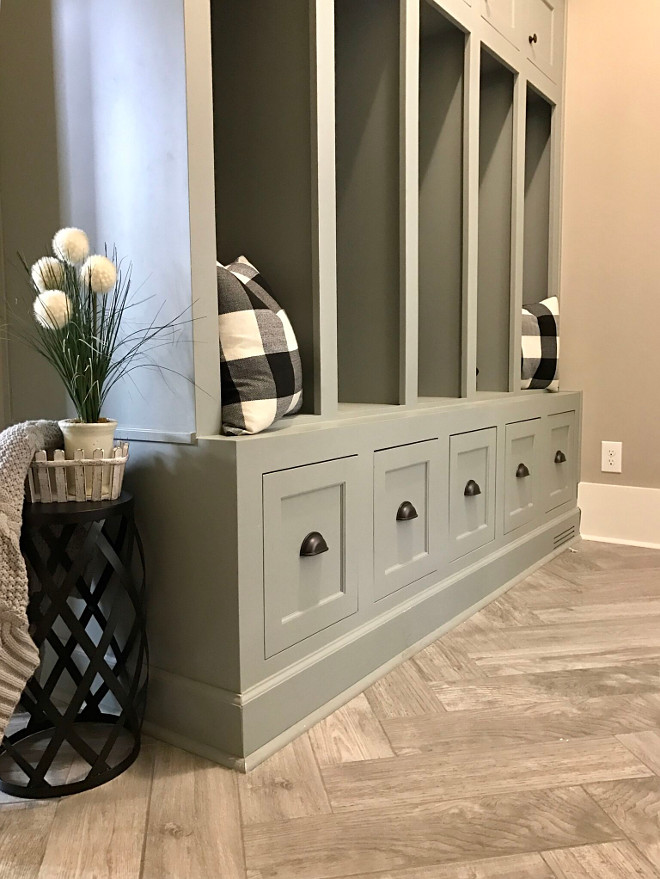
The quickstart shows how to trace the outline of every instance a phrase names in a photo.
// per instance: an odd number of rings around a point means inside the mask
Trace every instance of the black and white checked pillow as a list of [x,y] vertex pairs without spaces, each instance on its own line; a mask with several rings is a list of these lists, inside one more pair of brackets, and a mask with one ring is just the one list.
[[523,306],[522,315],[522,342],[521,389],[545,389],[552,391],[559,391],[559,372],[558,368],[559,352],[559,306],[557,297],[551,297],[539,303]]
[[227,266],[217,265],[218,324],[221,360],[221,383],[223,432],[230,435],[253,434],[264,430],[280,417],[297,412],[302,403],[302,370],[296,337],[287,315],[274,299],[268,286],[256,268],[241,256],[237,261]]

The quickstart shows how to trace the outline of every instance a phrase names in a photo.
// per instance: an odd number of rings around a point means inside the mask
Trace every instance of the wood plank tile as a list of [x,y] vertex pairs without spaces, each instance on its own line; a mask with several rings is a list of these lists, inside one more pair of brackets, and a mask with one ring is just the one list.
[[[532,852],[542,849],[581,845],[618,838],[620,831],[579,787],[564,790],[511,794],[445,803],[434,802],[401,810],[395,801],[374,810],[361,810],[357,820],[355,814],[325,816],[245,828],[245,845],[248,868],[259,870],[270,879],[332,879],[362,873],[370,874],[391,871],[416,870],[467,861]],[[448,871],[447,876],[455,879],[461,873]],[[431,877],[446,875],[438,871]]]
[[474,660],[493,653],[527,650],[530,655],[545,653],[549,656],[576,654],[637,647],[660,648],[660,626],[650,624],[647,619],[634,617],[626,620],[601,620],[552,625],[526,626],[510,630],[492,629],[488,634],[476,635],[471,638],[467,646],[468,657]]
[[641,732],[619,735],[617,737],[622,743],[626,747],[659,776],[660,776],[660,733],[656,730],[649,730]]
[[641,617],[622,620],[591,621],[582,623],[532,626],[506,630],[496,630],[472,637],[466,647],[469,659],[486,674],[506,674],[539,671],[554,671],[558,669],[611,666],[626,663],[631,660],[655,662],[660,654],[660,626],[650,624],[648,619]]
[[514,710],[508,707],[489,710],[455,711],[415,718],[394,718],[381,722],[396,754],[411,754],[434,749],[453,753],[465,751],[571,739],[576,740],[586,737],[606,737],[634,731],[654,729],[660,725],[660,696],[631,695],[606,697],[572,701],[566,700],[525,705],[521,704]]
[[225,879],[244,879],[245,874],[236,773],[196,756],[160,743],[155,750],[154,779],[144,855],[142,879],[164,879],[168,877],[185,877],[189,879],[205,879],[218,875]]
[[563,651],[553,655],[532,649],[512,650],[503,650],[474,657],[473,661],[479,677],[495,677],[503,675],[528,674],[543,672],[556,672],[577,669],[601,668],[624,665],[628,666],[653,663],[660,661],[660,647],[636,646],[615,647],[604,646],[600,649],[588,648],[584,653],[579,647],[572,653]]
[[520,626],[538,625],[540,621],[538,617],[523,600],[519,599],[516,588],[512,588],[509,592],[499,597],[486,606],[473,618],[480,617],[482,623],[497,628],[508,628]]
[[480,751],[470,750],[454,752],[430,751],[421,760],[417,754],[397,758],[327,767],[322,771],[326,789],[334,812],[353,811],[369,808],[408,808],[428,803],[461,798],[534,790],[625,778],[646,777],[653,773],[615,739],[588,739],[493,748]]
[[415,655],[412,660],[422,676],[428,682],[440,682],[461,681],[472,678],[480,678],[484,675],[468,658],[459,637],[458,638],[453,630]]
[[660,871],[660,778],[652,778],[588,785],[585,789],[605,812],[656,868]]
[[416,664],[409,660],[395,668],[365,691],[365,695],[378,719],[406,716],[414,716],[437,712],[443,712],[444,710],[426,681],[420,673]]
[[601,555],[599,562],[598,552],[593,550],[586,551],[583,547],[568,548],[558,556],[553,559],[544,566],[544,570],[548,573],[569,577],[575,573],[581,573],[586,570],[597,571],[601,570],[606,566]]
[[594,846],[587,846],[543,853],[544,858],[553,871],[557,879],[634,879],[657,879],[657,874],[629,842],[613,842]]
[[660,617],[660,598],[641,598],[637,600],[611,602],[605,603],[581,604],[574,606],[537,609],[536,616],[539,621],[551,625],[612,620],[621,620],[640,617],[648,621],[648,617]]
[[516,709],[521,706],[565,699],[585,699],[611,695],[660,693],[660,663],[642,665],[595,669],[573,669],[557,672],[538,673],[531,675],[514,675],[486,678],[457,685],[430,683],[437,697],[448,711],[506,708]]
[[[144,835],[151,791],[153,768],[153,746],[143,749],[135,763],[114,780],[92,790],[59,800],[38,876],[43,879],[81,879],[93,876],[97,879],[132,879],[140,873]],[[73,781],[78,770],[74,764],[68,781]]]
[[523,854],[491,859],[452,864],[445,866],[436,865],[429,867],[425,867],[375,873],[351,875],[350,879],[555,879],[555,875],[539,854]]
[[620,602],[634,600],[652,599],[660,596],[660,573],[656,567],[623,571],[615,568],[594,572],[585,571],[571,578],[579,588],[579,593],[590,603]]
[[28,810],[0,808],[0,876],[10,879],[37,879],[50,834],[58,802],[51,800]]
[[319,764],[323,766],[363,760],[377,759],[394,755],[388,740],[365,695],[361,694],[340,708],[331,715],[309,730],[309,736]]
[[569,606],[580,603],[583,599],[582,588],[576,583],[572,582],[553,574],[547,573],[544,569],[540,569],[525,580],[518,583],[511,590],[519,602],[524,604],[532,613],[537,614],[538,610],[560,606]]
[[248,825],[323,814],[328,814],[331,810],[309,737],[305,733],[246,775],[237,776],[243,823]]

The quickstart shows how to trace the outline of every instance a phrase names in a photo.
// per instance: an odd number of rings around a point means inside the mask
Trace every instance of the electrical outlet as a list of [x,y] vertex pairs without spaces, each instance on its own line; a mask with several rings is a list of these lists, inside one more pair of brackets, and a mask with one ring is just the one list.
[[622,473],[622,442],[603,441],[601,445],[601,472]]

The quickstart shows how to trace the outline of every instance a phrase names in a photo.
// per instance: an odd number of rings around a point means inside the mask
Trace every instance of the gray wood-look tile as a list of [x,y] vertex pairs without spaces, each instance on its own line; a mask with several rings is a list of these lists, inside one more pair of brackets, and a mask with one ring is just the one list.
[[606,737],[634,731],[654,729],[660,724],[660,696],[649,694],[549,701],[521,704],[515,709],[511,706],[480,710],[450,711],[443,715],[427,715],[416,718],[393,718],[382,722],[394,751],[398,754],[413,753],[431,749],[453,753],[467,750],[476,751],[541,742],[556,742],[587,737]]
[[643,762],[653,770],[656,775],[660,776],[660,731],[656,730],[648,730],[640,732],[620,735],[616,737]]
[[554,851],[544,853],[544,858],[553,871],[556,879],[657,879],[658,874],[631,844],[626,842],[615,842],[598,845]]
[[365,695],[361,694],[308,731],[310,740],[320,766],[374,759],[394,756],[391,746]]
[[142,879],[174,879],[179,876],[188,879],[205,879],[212,876],[221,876],[225,879],[244,879],[245,872],[236,774],[207,760],[165,745],[156,748],[153,784],[144,853]]
[[247,775],[238,776],[238,784],[244,825],[274,822],[295,818],[330,813],[330,806],[309,737],[306,733],[271,757]]
[[327,767],[323,772],[324,781],[333,810],[337,812],[397,807],[401,810],[422,804],[465,797],[534,790],[625,778],[637,778],[652,775],[652,771],[614,738],[584,739],[533,744],[449,753],[438,750],[427,752],[422,759],[416,754],[381,760]]
[[365,695],[377,717],[381,719],[404,716],[416,716],[436,712],[445,712],[416,665],[409,660],[391,671],[365,691]]
[[[5,879],[208,879],[546,879],[650,879],[660,873],[660,552],[580,543],[578,553],[564,553],[311,729],[246,777],[148,738],[136,766],[113,782],[88,793],[60,800],[30,801],[0,796],[0,875]],[[69,778],[83,769],[64,752],[52,780]]]
[[582,701],[586,699],[617,695],[650,694],[657,693],[660,688],[660,663],[654,664],[610,667],[591,669],[571,669],[555,672],[543,672],[535,674],[500,676],[465,682],[460,685],[430,682],[437,697],[448,711],[487,710],[502,708],[516,709],[528,705],[537,705],[547,701],[572,700]]
[[533,852],[549,848],[573,846],[609,840],[623,836],[618,829],[579,787],[557,791],[532,792],[468,799],[458,802],[415,803],[403,811],[397,802],[356,813],[245,828],[245,844],[248,867],[260,870],[271,879],[333,879],[357,872],[382,872],[435,866],[498,856]]
[[450,865],[415,868],[375,873],[354,875],[349,879],[555,879],[555,875],[540,855],[534,854],[523,854]]
[[636,846],[656,868],[660,873],[660,777],[589,785],[585,789],[621,830]]

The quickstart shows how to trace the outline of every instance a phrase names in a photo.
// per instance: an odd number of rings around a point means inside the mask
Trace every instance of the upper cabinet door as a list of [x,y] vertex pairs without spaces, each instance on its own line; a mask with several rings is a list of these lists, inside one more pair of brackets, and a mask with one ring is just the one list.
[[501,34],[514,44],[517,42],[516,37],[517,32],[516,19],[521,0],[479,0],[482,17],[486,20]]
[[563,4],[558,0],[526,0],[525,6],[526,14],[527,32],[523,38],[526,45],[529,59],[536,67],[554,81],[559,81],[559,75],[562,51],[563,20]]

